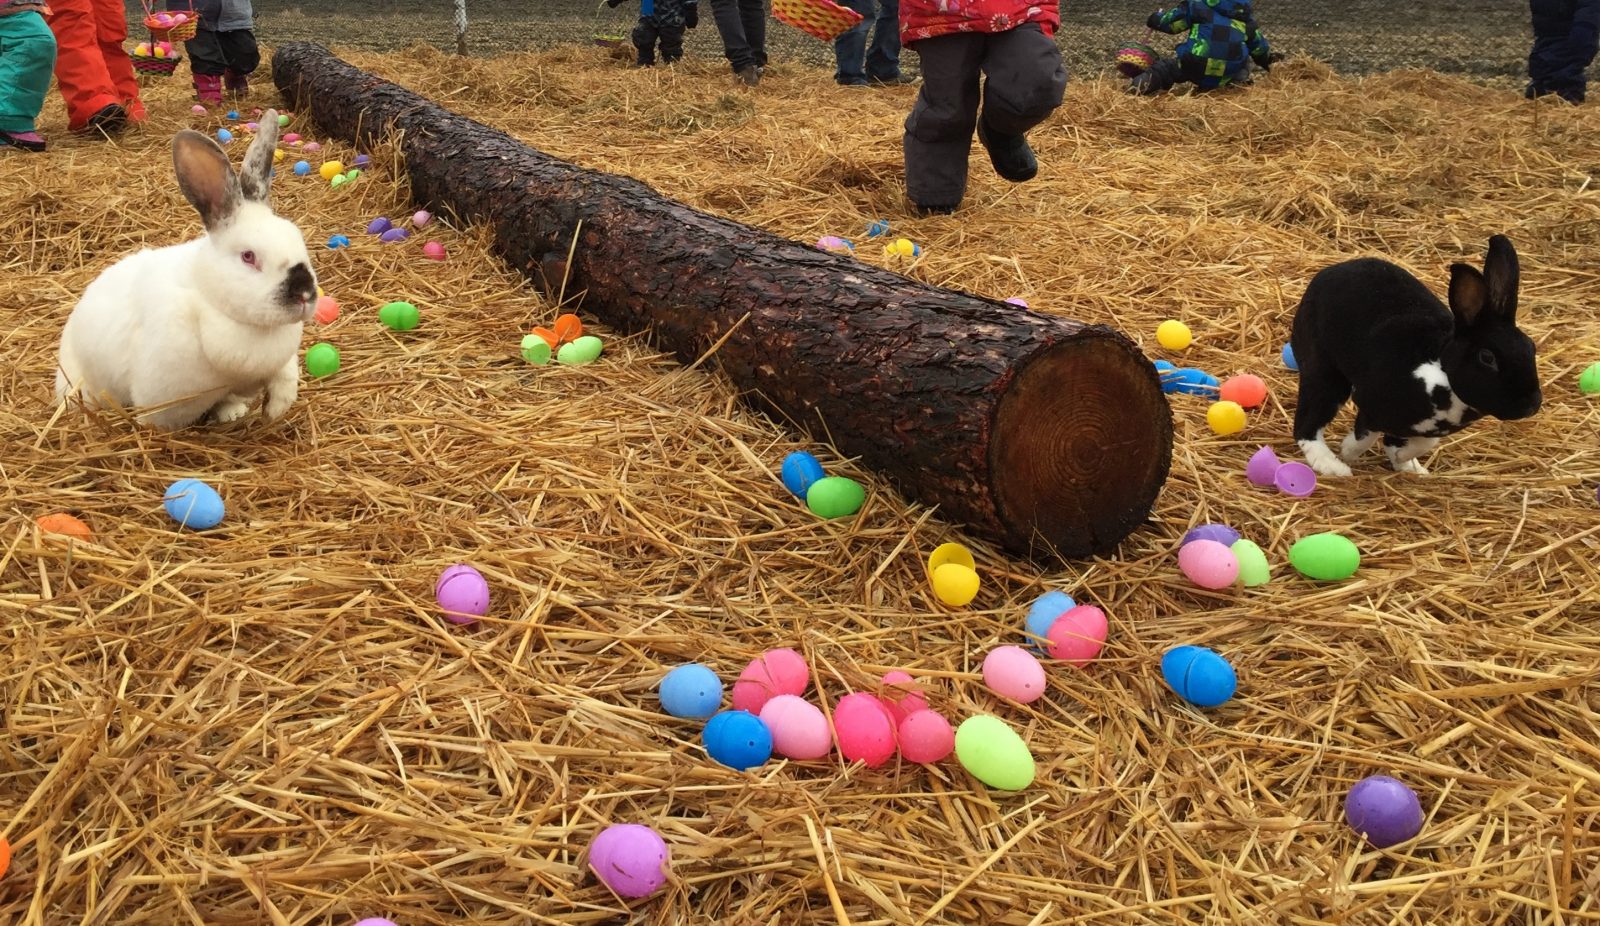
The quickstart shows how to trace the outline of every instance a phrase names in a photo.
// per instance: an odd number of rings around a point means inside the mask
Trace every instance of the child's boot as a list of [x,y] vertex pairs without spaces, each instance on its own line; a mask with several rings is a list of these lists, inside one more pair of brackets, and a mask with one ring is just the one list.
[[13,147],[23,151],[32,152],[42,152],[46,150],[47,146],[46,140],[36,132],[14,132],[0,131],[0,148]]
[[240,99],[248,95],[249,89],[248,75],[229,68],[224,73],[225,87],[229,95]]
[[1038,174],[1038,165],[1035,155],[1023,135],[1002,135],[989,130],[980,117],[977,130],[979,139],[987,150],[996,172],[1004,179],[1018,184],[1032,179]]
[[201,104],[209,106],[219,106],[223,104],[222,89],[223,81],[222,77],[214,75],[193,74],[193,81],[197,99]]

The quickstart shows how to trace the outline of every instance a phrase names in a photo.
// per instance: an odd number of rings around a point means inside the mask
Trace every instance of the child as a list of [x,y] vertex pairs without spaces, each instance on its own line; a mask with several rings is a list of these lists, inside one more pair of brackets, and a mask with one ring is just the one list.
[[[630,37],[638,53],[636,64],[640,67],[654,66],[656,58],[656,44],[659,39],[661,59],[665,64],[672,64],[682,58],[684,31],[698,26],[698,0],[641,0],[641,16]],[[626,0],[605,0],[608,7],[615,8]]]
[[[194,38],[184,43],[198,101],[207,105],[222,105],[224,87],[231,96],[244,97],[249,91],[248,77],[260,64],[260,55],[253,29],[253,10],[250,0],[195,0],[192,10],[201,16],[199,28]],[[167,0],[168,12],[189,12],[192,6],[187,0]]]
[[55,39],[43,17],[48,11],[42,0],[0,0],[0,147],[14,147],[23,151],[38,152],[46,150],[47,142],[34,129],[49,86],[56,53]]
[[1600,0],[1530,0],[1535,40],[1527,60],[1530,80],[1524,95],[1531,98],[1553,93],[1572,103],[1582,103],[1586,95],[1585,71],[1594,58],[1600,43]]
[[899,70],[899,56],[901,44],[898,28],[899,0],[840,0],[840,5],[862,14],[862,20],[835,39],[836,83],[847,86],[890,85],[906,83]]
[[901,0],[901,33],[903,44],[921,56],[923,84],[914,108],[906,120],[903,141],[908,198],[921,213],[952,213],[964,197],[974,128],[998,175],[1011,182],[1023,182],[1037,175],[1038,163],[1024,135],[1061,105],[1067,79],[1053,35],[1060,22],[1058,0]]
[[1267,39],[1257,28],[1250,0],[1185,0],[1173,8],[1153,13],[1147,22],[1148,28],[1170,34],[1188,34],[1176,49],[1177,58],[1161,58],[1148,70],[1132,79],[1128,91],[1142,95],[1161,93],[1184,81],[1193,83],[1203,90],[1217,88],[1248,77],[1251,59],[1264,70],[1270,70],[1271,58]]
[[67,105],[69,131],[111,133],[147,119],[139,94],[139,86],[128,54],[123,45],[127,37],[126,11],[122,0],[50,0],[47,20],[57,43],[55,73],[60,91]]

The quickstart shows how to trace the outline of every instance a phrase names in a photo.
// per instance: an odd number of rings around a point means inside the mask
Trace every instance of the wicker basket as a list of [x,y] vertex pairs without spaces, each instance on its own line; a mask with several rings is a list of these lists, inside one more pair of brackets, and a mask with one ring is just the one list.
[[862,14],[827,0],[772,0],[772,14],[774,18],[829,43],[862,21]]
[[182,61],[182,57],[177,55],[166,57],[156,57],[152,55],[144,55],[132,54],[130,57],[132,65],[140,73],[157,76],[171,76]]
[[164,26],[160,24],[158,17],[165,14],[154,9],[148,0],[140,0],[146,14],[143,23],[154,41],[182,42],[192,39],[196,36],[201,16],[195,10],[191,0],[188,10],[168,10],[165,15],[173,13],[183,13],[188,17],[184,23],[174,26],[170,25]]
[[1154,48],[1142,42],[1130,41],[1118,48],[1114,57],[1114,64],[1119,73],[1128,78],[1137,76],[1150,68],[1155,62],[1157,54]]
[[622,20],[613,8],[608,8],[604,0],[600,0],[596,10],[594,25],[593,44],[599,47],[617,49],[630,42],[628,35],[623,30]]

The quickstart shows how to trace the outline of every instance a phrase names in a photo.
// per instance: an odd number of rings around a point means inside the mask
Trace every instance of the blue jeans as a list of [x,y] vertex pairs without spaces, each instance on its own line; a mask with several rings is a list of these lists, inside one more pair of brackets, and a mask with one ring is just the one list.
[[[839,84],[860,85],[868,83],[869,78],[888,81],[899,77],[899,0],[840,0],[840,4],[863,14],[862,21],[834,40],[837,66],[835,78]],[[868,31],[873,31],[870,54],[868,50]]]

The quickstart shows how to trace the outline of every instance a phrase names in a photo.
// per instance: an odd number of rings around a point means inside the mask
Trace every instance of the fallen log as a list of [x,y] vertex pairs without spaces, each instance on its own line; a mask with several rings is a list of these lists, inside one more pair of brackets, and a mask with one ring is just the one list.
[[367,147],[397,131],[414,195],[422,206],[492,227],[498,252],[542,288],[580,295],[582,310],[625,332],[649,332],[660,347],[689,362],[723,340],[712,358],[733,382],[768,408],[890,477],[904,493],[1016,552],[1074,557],[1109,551],[1145,520],[1169,470],[1172,438],[1171,413],[1151,364],[1131,341],[1116,331],[939,288],[692,209],[631,179],[578,168],[347,64],[317,44],[289,43],[276,49],[273,78],[291,109],[311,116],[328,136]]

